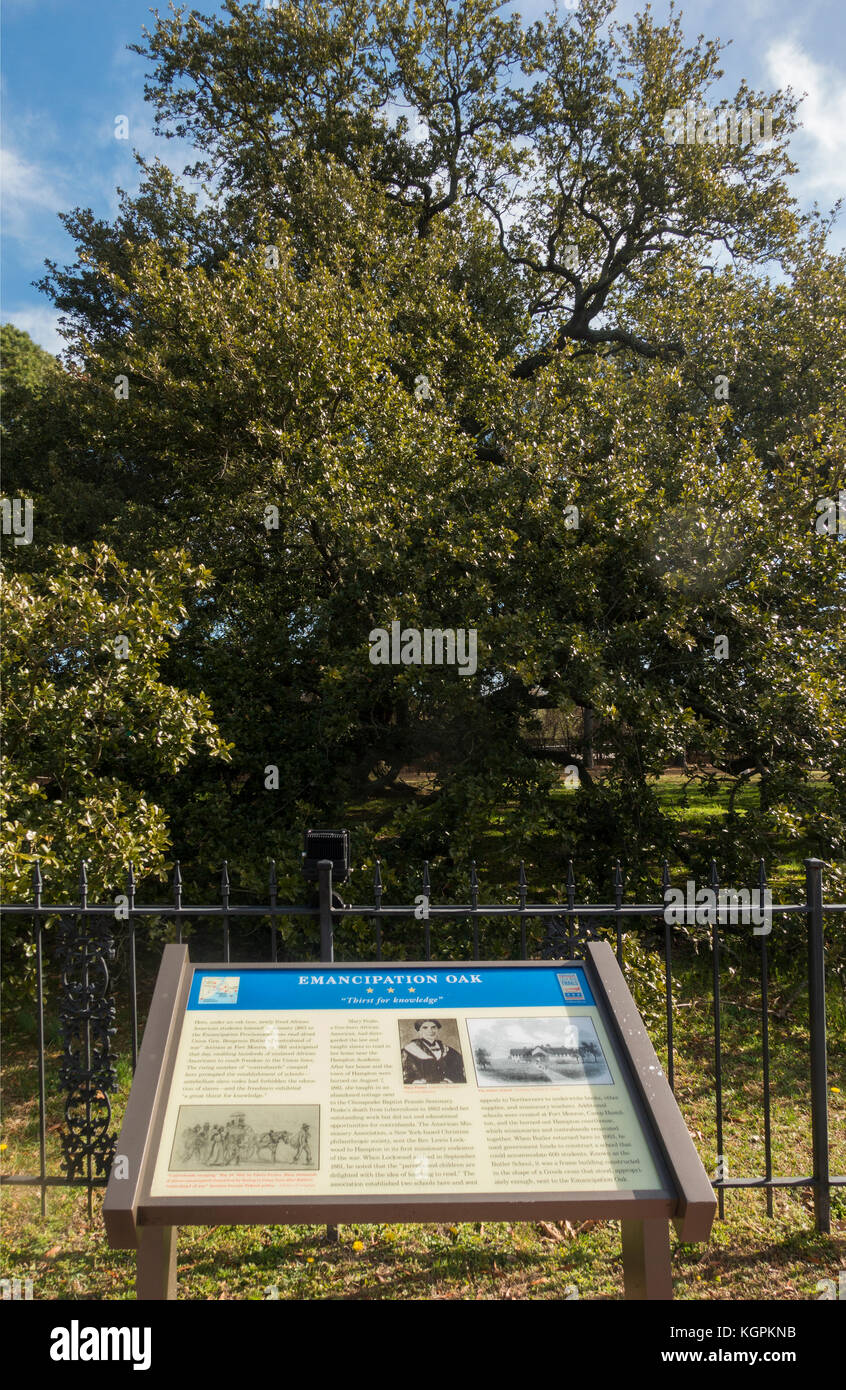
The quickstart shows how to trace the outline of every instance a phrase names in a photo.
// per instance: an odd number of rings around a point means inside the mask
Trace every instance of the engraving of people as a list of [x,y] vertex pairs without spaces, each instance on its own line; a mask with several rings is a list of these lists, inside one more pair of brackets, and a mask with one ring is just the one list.
[[276,1129],[261,1130],[248,1123],[243,1112],[230,1112],[217,1123],[207,1122],[184,1126],[178,1137],[178,1164],[209,1168],[238,1168],[247,1165],[262,1167],[269,1165],[289,1167],[293,1164],[312,1165],[314,1124],[302,1123],[298,1130]]
[[189,1160],[193,1157],[194,1153],[198,1151],[200,1126],[196,1125],[186,1130],[183,1136],[183,1146],[182,1157],[183,1161]]
[[312,1158],[310,1146],[310,1126],[307,1124],[302,1124],[295,1138],[294,1143],[295,1151],[293,1161],[296,1163],[302,1156],[305,1163],[310,1165],[312,1162]]
[[217,1125],[212,1128],[210,1148],[207,1160],[206,1159],[207,1166],[222,1166],[225,1160],[224,1130],[222,1126]]
[[410,1085],[465,1083],[466,1079],[462,1057],[458,1051],[444,1043],[438,1035],[442,1028],[441,1021],[434,1019],[417,1020],[414,1025],[419,1037],[405,1045],[402,1050],[403,1084]]
[[226,1165],[236,1164],[243,1158],[247,1157],[252,1146],[250,1141],[254,1141],[254,1135],[252,1129],[247,1127],[243,1113],[237,1113],[230,1118],[226,1126],[224,1142],[224,1161]]

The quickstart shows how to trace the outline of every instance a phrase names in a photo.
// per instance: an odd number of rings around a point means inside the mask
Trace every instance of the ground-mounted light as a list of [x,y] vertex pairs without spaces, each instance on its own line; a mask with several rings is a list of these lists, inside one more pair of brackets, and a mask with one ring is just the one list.
[[318,865],[320,861],[329,860],[332,864],[332,882],[346,882],[350,874],[350,839],[348,830],[306,830],[304,838],[304,849],[302,859],[302,872],[306,880],[316,882],[318,878]]

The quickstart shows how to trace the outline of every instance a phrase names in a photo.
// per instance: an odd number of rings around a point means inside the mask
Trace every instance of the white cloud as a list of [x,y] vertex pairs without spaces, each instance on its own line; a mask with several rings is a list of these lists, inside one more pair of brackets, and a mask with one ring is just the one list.
[[798,97],[805,95],[798,109],[802,127],[793,138],[795,158],[801,170],[796,180],[803,194],[818,198],[823,203],[835,201],[843,193],[843,172],[846,167],[846,92],[839,71],[813,59],[794,39],[782,39],[771,43],[766,52],[766,65],[770,79],[780,87],[791,86]]
[[55,219],[59,208],[65,204],[60,178],[55,174],[22,157],[9,147],[0,150],[0,179],[3,191],[3,216],[5,233],[29,245],[35,240],[43,240],[46,216],[51,217],[50,232],[54,233],[59,228]]
[[58,356],[68,345],[59,335],[58,330],[59,312],[51,308],[35,306],[3,312],[3,320],[28,333],[34,342],[50,353]]

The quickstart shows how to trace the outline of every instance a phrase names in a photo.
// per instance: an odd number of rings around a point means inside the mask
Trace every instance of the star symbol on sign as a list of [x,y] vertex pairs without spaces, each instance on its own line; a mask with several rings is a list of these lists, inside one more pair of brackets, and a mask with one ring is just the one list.
[[387,993],[391,993],[395,992],[393,987],[387,987]]
[[367,987],[366,992],[368,993],[372,993],[374,992],[372,987]]
[[411,988],[410,986],[408,991],[409,993],[413,993],[415,992],[415,988],[412,986]]

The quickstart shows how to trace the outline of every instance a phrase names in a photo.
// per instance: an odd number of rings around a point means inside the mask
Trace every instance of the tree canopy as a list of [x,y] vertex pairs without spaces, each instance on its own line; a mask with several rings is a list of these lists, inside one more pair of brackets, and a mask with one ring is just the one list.
[[[843,488],[844,260],[828,249],[828,222],[802,215],[785,185],[796,106],[790,92],[720,95],[719,42],[685,43],[679,15],[613,27],[608,0],[526,25],[491,0],[323,4],[300,0],[269,9],[230,0],[215,18],[180,10],[160,19],[137,49],[152,68],[145,90],[163,134],[192,140],[202,197],[153,160],[111,224],[82,209],[64,218],[80,249],[75,266],[50,265],[43,285],[65,316],[70,348],[64,368],[21,416],[12,450],[13,491],[36,498],[37,536],[8,562],[46,584],[75,573],[65,545],[175,577],[168,553],[209,574],[205,587],[190,584],[160,667],[183,721],[200,701],[207,752],[182,724],[180,747],[198,752],[174,780],[152,761],[142,772],[149,793],[167,814],[173,847],[202,870],[226,856],[255,884],[271,854],[293,872],[301,827],[310,820],[354,821],[366,843],[378,834],[401,878],[410,853],[438,861],[447,886],[503,816],[503,880],[553,832],[597,883],[621,852],[636,882],[647,882],[664,852],[697,869],[712,854],[736,874],[778,834],[812,834],[825,855],[844,857],[844,544],[817,526],[817,502]],[[662,810],[651,779],[687,748],[735,781],[761,780],[757,813],[731,813],[694,845]],[[369,663],[368,633],[395,621],[408,628],[477,629],[479,669]],[[526,733],[538,707],[590,711],[611,767],[597,779],[582,746],[565,750],[580,782],[572,796],[552,795],[559,768],[538,758]],[[688,104],[772,111],[771,142],[671,144],[664,136],[664,113]],[[384,789],[408,765],[431,773],[432,788],[384,799]],[[163,688],[135,718],[151,737],[170,700]],[[820,800],[812,773],[825,773],[831,796]]]

